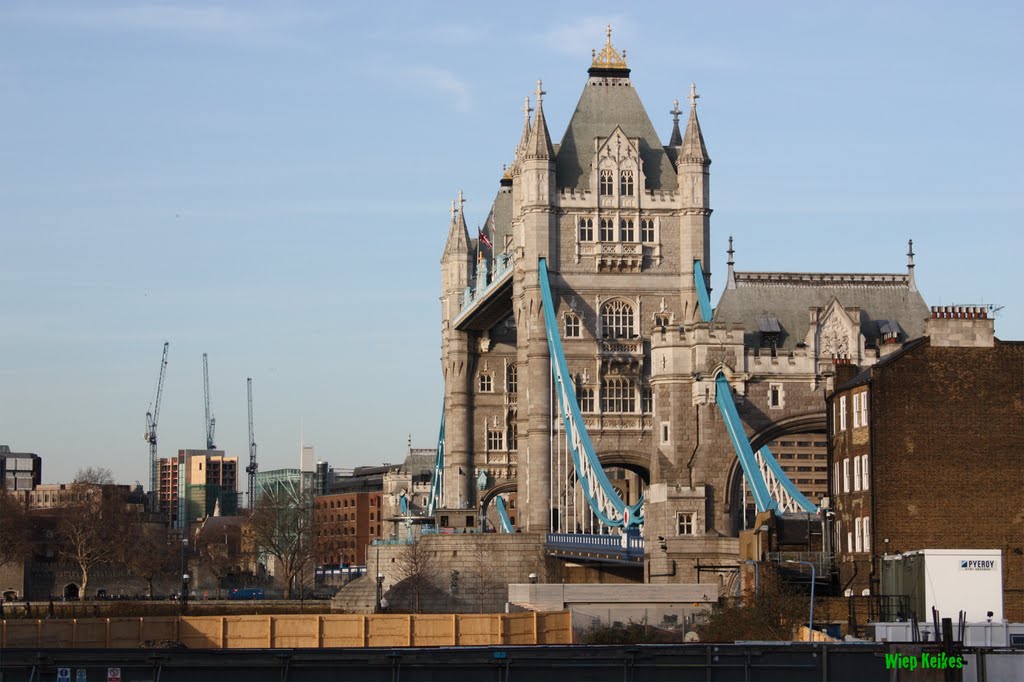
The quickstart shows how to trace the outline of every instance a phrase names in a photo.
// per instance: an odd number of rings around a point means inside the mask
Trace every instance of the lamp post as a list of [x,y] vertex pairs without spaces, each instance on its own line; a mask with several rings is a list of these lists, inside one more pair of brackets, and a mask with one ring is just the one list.
[[808,641],[813,641],[814,596],[815,592],[816,573],[814,564],[811,562],[800,560],[786,560],[785,563],[790,564],[800,564],[809,566],[811,569],[811,581],[810,604],[809,628],[808,637]]
[[753,565],[755,574],[755,597],[757,597],[759,593],[759,562],[752,560],[744,560],[745,564]]
[[188,586],[189,576],[187,572],[187,554],[189,543],[187,538],[182,538],[181,561],[181,572],[182,580],[181,599],[180,603],[183,614],[187,606],[188,592]]
[[385,578],[384,574],[379,572],[376,577],[376,601],[375,612],[380,613],[383,608],[383,586]]

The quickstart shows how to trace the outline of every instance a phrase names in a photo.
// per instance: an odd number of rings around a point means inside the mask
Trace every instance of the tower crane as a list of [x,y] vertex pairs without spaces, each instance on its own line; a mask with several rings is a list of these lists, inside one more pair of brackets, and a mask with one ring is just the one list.
[[215,419],[211,413],[211,404],[209,384],[208,365],[208,358],[206,353],[203,353],[203,372],[204,386],[205,408],[205,423],[207,446],[208,451],[216,448],[214,439],[215,425]]
[[159,507],[159,464],[157,448],[157,426],[165,374],[168,358],[169,342],[164,342],[158,381],[156,388],[155,397],[146,413],[146,430],[143,438],[149,445],[150,475],[150,507],[152,511],[157,511]]
[[254,436],[253,406],[252,391],[252,379],[248,377],[247,382],[248,404],[248,418],[249,452],[250,459],[246,471],[248,475],[248,496],[250,510],[254,505],[256,482],[256,476],[258,468],[257,459],[257,447]]

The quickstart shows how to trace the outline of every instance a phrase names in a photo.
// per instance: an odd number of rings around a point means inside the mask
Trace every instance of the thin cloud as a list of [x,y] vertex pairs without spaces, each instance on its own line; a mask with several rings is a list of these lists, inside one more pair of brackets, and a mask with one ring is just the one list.
[[549,49],[558,52],[577,56],[602,47],[605,43],[607,26],[611,24],[613,31],[613,45],[616,41],[615,36],[618,29],[627,23],[622,16],[603,16],[599,17],[585,17],[573,23],[554,27],[540,34],[539,38]]
[[424,66],[406,70],[403,75],[416,87],[423,90],[429,90],[440,91],[446,95],[450,95],[455,109],[464,113],[470,111],[472,107],[472,93],[469,84],[448,70],[436,67]]

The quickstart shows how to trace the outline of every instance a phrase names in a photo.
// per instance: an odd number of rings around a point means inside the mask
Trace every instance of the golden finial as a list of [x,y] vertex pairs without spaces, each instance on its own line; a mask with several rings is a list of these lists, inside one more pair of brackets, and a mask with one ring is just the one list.
[[621,56],[615,49],[612,44],[611,37],[612,29],[609,23],[606,28],[606,44],[599,53],[594,54],[592,50],[592,68],[624,70],[627,69],[624,50]]

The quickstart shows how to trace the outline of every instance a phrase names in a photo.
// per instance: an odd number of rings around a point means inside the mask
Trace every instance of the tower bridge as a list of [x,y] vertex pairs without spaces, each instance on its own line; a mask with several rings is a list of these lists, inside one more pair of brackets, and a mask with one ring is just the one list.
[[[821,494],[790,478],[765,446],[781,436],[829,432],[824,396],[840,363],[868,366],[922,332],[928,310],[915,284],[912,251],[906,272],[881,274],[736,272],[731,237],[726,285],[714,308],[710,296],[710,160],[698,117],[696,88],[691,83],[688,119],[682,131],[678,101],[673,108],[669,144],[662,144],[609,33],[605,47],[594,55],[580,99],[559,143],[552,143],[538,81],[531,110],[528,98],[521,137],[482,228],[471,238],[461,196],[454,205],[441,264],[442,351],[445,397],[432,506],[471,510],[498,500],[502,527],[512,528],[501,494],[517,492],[516,527],[548,534],[551,553],[639,563],[649,582],[695,582],[695,563],[735,564],[749,493],[757,509],[814,510]],[[608,478],[611,468],[631,472],[631,476]]]

